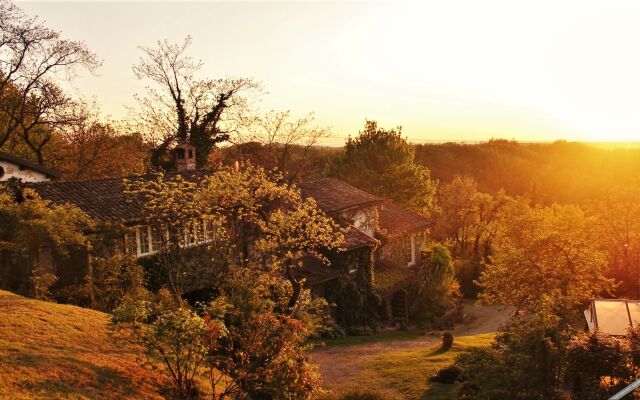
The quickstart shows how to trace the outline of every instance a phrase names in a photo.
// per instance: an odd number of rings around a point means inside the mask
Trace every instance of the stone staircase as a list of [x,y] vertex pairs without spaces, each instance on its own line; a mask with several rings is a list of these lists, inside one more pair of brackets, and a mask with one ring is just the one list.
[[404,323],[408,322],[408,312],[407,295],[405,290],[402,290],[395,293],[390,300],[392,317],[394,321]]

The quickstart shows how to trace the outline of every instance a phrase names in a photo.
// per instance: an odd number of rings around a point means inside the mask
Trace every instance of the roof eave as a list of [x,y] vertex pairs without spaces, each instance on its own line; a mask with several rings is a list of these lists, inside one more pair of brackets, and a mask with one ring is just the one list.
[[0,159],[13,163],[21,167],[28,168],[41,173],[48,177],[57,179],[61,176],[60,172],[54,169],[39,165],[35,163],[28,160],[22,159],[5,152],[0,152]]

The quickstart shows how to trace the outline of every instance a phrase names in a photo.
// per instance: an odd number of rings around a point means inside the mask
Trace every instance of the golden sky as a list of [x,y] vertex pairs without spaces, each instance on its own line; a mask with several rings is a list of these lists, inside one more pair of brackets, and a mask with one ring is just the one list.
[[290,110],[299,116],[313,110],[319,124],[330,127],[333,137],[326,144],[341,144],[347,135],[357,133],[366,118],[378,120],[385,127],[401,125],[411,141],[472,141],[502,138],[534,142],[561,139],[591,141],[640,141],[640,1],[629,1],[443,1],[410,2],[18,2],[27,13],[39,15],[51,27],[63,31],[66,37],[83,40],[105,61],[97,76],[85,74],[75,83],[78,93],[86,97],[94,96],[104,112],[118,119],[126,116],[126,105],[133,105],[133,94],[141,91],[143,84],[135,79],[130,67],[142,55],[136,46],[152,46],[158,38],[180,41],[187,35],[194,37],[190,54],[204,61],[203,77],[246,76],[262,81],[268,93],[260,100],[262,109]]

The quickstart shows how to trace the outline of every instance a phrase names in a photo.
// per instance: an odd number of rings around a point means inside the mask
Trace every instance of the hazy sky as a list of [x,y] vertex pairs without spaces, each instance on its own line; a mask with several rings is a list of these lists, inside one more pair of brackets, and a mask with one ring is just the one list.
[[130,68],[141,55],[136,46],[152,46],[158,38],[180,41],[187,35],[194,37],[190,54],[204,61],[203,77],[246,76],[262,81],[268,93],[261,102],[264,109],[290,110],[298,116],[314,110],[318,123],[332,128],[334,145],[362,128],[365,118],[378,120],[384,127],[402,125],[407,136],[415,142],[434,140],[484,140],[494,137],[523,140],[640,140],[640,2],[603,1],[442,1],[398,2],[326,2],[227,2],[18,2],[27,13],[40,15],[50,27],[61,30],[67,38],[83,40],[105,61],[97,77],[85,74],[75,83],[82,96],[95,96],[105,113],[120,119],[144,84],[136,80]]

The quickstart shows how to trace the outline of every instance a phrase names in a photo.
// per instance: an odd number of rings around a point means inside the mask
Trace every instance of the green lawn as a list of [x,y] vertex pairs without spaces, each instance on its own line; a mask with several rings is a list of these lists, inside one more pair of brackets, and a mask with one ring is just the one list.
[[495,335],[491,333],[471,336],[456,337],[450,350],[442,351],[439,345],[421,349],[415,349],[384,353],[371,359],[368,366],[379,377],[380,383],[386,387],[390,387],[399,392],[407,399],[447,400],[455,398],[456,386],[429,382],[429,378],[434,375],[436,371],[452,362],[458,354],[471,348],[488,346]]

